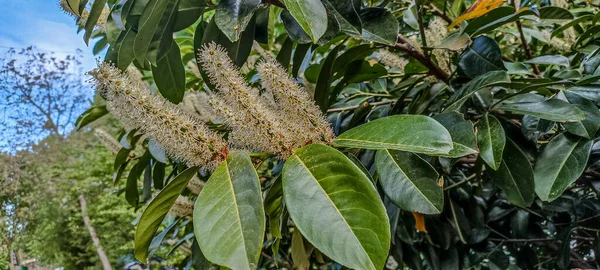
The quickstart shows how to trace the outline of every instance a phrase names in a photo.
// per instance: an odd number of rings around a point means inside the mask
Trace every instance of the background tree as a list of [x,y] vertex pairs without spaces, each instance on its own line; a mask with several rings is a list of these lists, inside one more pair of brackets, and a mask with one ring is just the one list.
[[2,114],[0,121],[3,137],[0,143],[2,149],[16,150],[29,145],[50,135],[62,137],[68,135],[76,118],[90,103],[91,90],[84,82],[83,73],[81,69],[80,55],[70,55],[60,58],[50,53],[39,52],[33,46],[21,50],[11,49],[0,58],[0,107]]

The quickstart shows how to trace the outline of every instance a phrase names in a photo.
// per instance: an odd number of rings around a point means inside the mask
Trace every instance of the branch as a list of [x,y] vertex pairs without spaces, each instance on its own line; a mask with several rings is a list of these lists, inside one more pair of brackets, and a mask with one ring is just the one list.
[[[527,59],[531,59],[533,57],[529,46],[525,38],[525,37],[520,20],[516,20],[516,24],[520,35],[520,39],[526,55]],[[540,75],[540,71],[536,64],[533,65],[534,73],[537,77],[538,76]],[[515,10],[515,11],[519,10],[516,4],[516,1],[513,0],[512,3]]]
[[429,69],[430,73],[439,79],[447,83],[449,82],[449,78],[450,76],[435,63],[431,59],[430,57],[426,55],[420,50],[411,45],[409,41],[404,36],[399,34],[397,43],[392,47],[401,50],[407,54],[423,64]]
[[451,24],[453,21],[450,17],[432,4],[432,5],[429,6],[429,8],[433,14],[433,15],[437,16],[441,18],[449,24]]
[[370,105],[374,106],[388,104],[395,102],[395,100],[384,100],[386,101],[370,102],[372,103],[366,102],[365,101],[366,104],[363,103],[359,105],[350,106],[346,107],[339,108],[335,108],[327,110],[327,113],[335,112],[339,112],[356,109],[357,108],[364,105],[364,106],[368,106]]

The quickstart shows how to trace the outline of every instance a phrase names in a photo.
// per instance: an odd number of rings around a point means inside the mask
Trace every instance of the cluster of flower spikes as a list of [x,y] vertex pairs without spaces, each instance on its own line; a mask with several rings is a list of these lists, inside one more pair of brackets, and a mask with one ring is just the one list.
[[200,49],[198,60],[217,89],[217,93],[212,93],[210,97],[210,104],[225,121],[231,129],[229,140],[234,147],[243,149],[274,153],[280,158],[284,159],[292,155],[293,149],[302,147],[308,144],[315,143],[329,144],[334,138],[333,130],[307,93],[289,76],[283,67],[276,63],[271,61],[264,62],[259,65],[258,70],[266,91],[261,95],[259,91],[250,88],[223,48],[213,43],[207,43]]
[[218,134],[212,131],[203,123],[189,113],[182,110],[176,105],[169,102],[161,96],[152,94],[145,83],[133,80],[126,74],[122,72],[111,63],[103,63],[98,67],[89,73],[94,77],[99,94],[107,100],[107,109],[129,130],[135,129],[151,137],[163,147],[166,153],[174,159],[184,161],[190,166],[198,166],[206,170],[213,170],[226,158],[228,147],[227,142]]

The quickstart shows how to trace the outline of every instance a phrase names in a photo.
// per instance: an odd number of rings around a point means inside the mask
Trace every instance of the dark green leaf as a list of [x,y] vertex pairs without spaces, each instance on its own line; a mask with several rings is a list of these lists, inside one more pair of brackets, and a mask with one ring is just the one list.
[[563,20],[569,20],[574,19],[574,17],[572,13],[567,10],[566,9],[555,6],[547,6],[539,9],[539,17],[542,19]]
[[470,78],[474,78],[485,74],[491,71],[504,70],[504,66],[501,59],[502,53],[498,44],[491,38],[484,36],[476,37],[470,47],[460,57],[458,65],[461,70]]
[[338,55],[337,55],[340,50],[344,45],[340,44],[330,51],[328,55],[325,59],[322,67],[320,71],[317,83],[315,89],[314,99],[316,103],[324,113],[329,107],[329,99],[330,89],[332,81],[332,77],[334,64]]
[[[331,9],[334,13],[335,17],[339,23],[342,31],[351,34],[356,35],[360,35],[362,31],[361,21],[359,16],[357,12],[361,7],[361,0],[325,0],[322,2]],[[350,4],[347,2],[351,2]]]
[[391,149],[403,151],[436,155],[448,154],[453,148],[451,137],[449,132],[439,123],[430,117],[419,115],[398,115],[381,118],[354,128],[342,134],[334,141],[334,145],[340,147],[371,149]]
[[181,59],[180,51],[179,47],[175,41],[172,41],[171,47],[167,55],[158,62],[156,66],[152,66],[152,73],[156,84],[162,96],[171,102],[176,104],[182,101],[185,91],[185,69]]
[[79,130],[84,127],[103,116],[107,114],[108,114],[108,112],[105,105],[103,106],[95,106],[87,110],[79,116],[75,123],[76,128]]
[[493,115],[486,114],[480,121],[477,126],[478,133],[477,134],[480,156],[493,170],[497,170],[500,166],[506,141],[504,130],[500,122]]
[[505,83],[509,83],[510,81],[508,74],[504,71],[493,71],[480,76],[472,80],[466,84],[461,87],[448,101],[449,106],[443,110],[447,112],[459,110],[466,101],[469,98],[476,92],[486,87],[493,86],[494,84]]
[[535,190],[537,195],[544,201],[552,201],[559,197],[569,185],[575,181],[583,173],[589,157],[593,141],[584,139],[578,139],[572,138],[565,134],[561,134],[551,140],[541,153],[537,160],[534,168]]
[[[536,11],[529,9],[527,9],[520,12],[511,14],[498,19],[480,27],[471,35],[473,36],[490,32],[490,31],[495,29],[503,25],[519,20],[521,17],[526,16],[536,16],[538,15]],[[469,26],[471,25],[470,23]]]
[[569,102],[581,110],[585,114],[585,119],[580,122],[576,122],[566,123],[565,127],[570,133],[590,139],[594,137],[594,136],[600,128],[600,112],[597,106],[593,102],[578,95],[574,93],[569,91],[565,91],[564,93],[567,98]]
[[92,3],[92,6],[85,24],[85,31],[84,40],[87,45],[89,41],[89,40],[92,35],[93,31],[97,24],[98,20],[106,7],[107,0],[97,0]]
[[145,7],[139,21],[139,29],[135,38],[134,47],[134,51],[136,59],[141,62],[149,61],[151,64],[156,65],[158,61],[170,51],[174,26],[177,15],[177,8],[179,0],[151,0]]
[[508,111],[514,113],[534,116],[539,118],[558,122],[579,121],[584,120],[585,116],[583,112],[575,106],[558,99],[551,99],[541,102],[527,102],[501,103],[495,107],[496,109]]
[[399,23],[393,14],[388,10],[384,8],[374,7],[366,8],[359,11],[360,18],[362,22],[362,38],[366,40],[389,45],[394,45],[397,41],[399,30]]
[[[370,270],[383,269],[388,255],[390,236],[389,221],[384,207],[375,188],[366,175],[344,155],[338,151],[325,145],[313,144],[295,151],[297,153],[286,161],[283,171],[283,184],[284,198],[291,217],[303,236],[320,251],[337,262],[350,268]],[[340,245],[335,243],[345,243]]]
[[560,66],[569,67],[570,65],[569,59],[561,55],[544,55],[546,56],[541,56],[525,61],[524,63],[532,64],[549,65],[556,65]]
[[533,170],[526,156],[516,144],[511,140],[507,139],[500,166],[496,171],[490,169],[489,173],[492,179],[505,193],[511,203],[524,208],[529,207],[535,197],[535,187]]
[[261,2],[260,0],[221,0],[216,8],[214,20],[221,31],[223,33],[228,37],[231,42],[237,42],[241,34],[246,28],[251,19]]
[[317,42],[325,32],[327,28],[327,12],[320,0],[284,0],[284,3],[287,9],[311,39],[313,43]]
[[205,257],[212,262],[233,269],[253,269],[257,267],[262,246],[265,228],[265,215],[263,206],[261,189],[258,176],[248,155],[240,152],[229,153],[226,160],[215,170],[197,198],[194,209],[194,231],[199,245]]
[[194,24],[199,18],[203,14],[204,10],[207,6],[206,0],[180,0],[178,8],[178,12],[173,31],[176,32],[184,29]]
[[445,157],[450,157],[454,158],[468,155],[478,153],[475,135],[472,122],[463,119],[463,115],[457,112],[452,112],[436,115],[433,118],[445,127],[449,132],[452,138],[453,144],[453,149],[446,155],[442,155]]
[[384,76],[388,74],[386,69],[383,65],[376,63],[372,64],[367,61],[362,60],[358,60],[349,64],[347,68],[344,76],[344,80],[350,83],[357,83],[361,82],[370,81]]
[[419,156],[413,153],[391,150],[378,150],[375,159],[375,163],[380,179],[381,186],[386,194],[394,204],[406,211],[417,212],[425,214],[438,214],[442,212],[444,200],[443,188],[438,182],[439,175],[433,167]]
[[136,229],[134,245],[134,252],[136,259],[145,263],[148,253],[148,248],[157,230],[170,209],[189,181],[199,169],[196,167],[191,167],[182,172],[165,187],[150,203],[144,211],[140,219]]
[[311,37],[303,30],[301,26],[287,10],[283,10],[280,15],[285,27],[290,39],[295,42],[302,44],[307,44],[312,42]]

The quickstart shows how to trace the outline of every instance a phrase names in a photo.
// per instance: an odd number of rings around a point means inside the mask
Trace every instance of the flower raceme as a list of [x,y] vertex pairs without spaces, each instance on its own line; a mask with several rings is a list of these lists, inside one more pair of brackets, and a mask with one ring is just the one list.
[[259,65],[258,70],[266,91],[261,95],[259,91],[254,90],[249,87],[238,70],[233,64],[224,49],[214,43],[204,44],[199,53],[199,61],[218,91],[210,96],[210,105],[223,117],[232,131],[230,135],[230,142],[234,147],[250,151],[257,150],[276,154],[279,158],[284,159],[292,155],[292,150],[313,143],[330,143],[334,136],[331,128],[319,110],[305,91],[304,92],[279,64],[271,61],[264,62]]
[[[258,89],[250,88],[229,58],[224,49],[212,43],[201,48],[199,60],[209,75],[211,82],[217,86],[218,92],[206,94],[196,93],[193,98],[209,102],[200,104],[176,105],[169,102],[161,96],[151,94],[147,84],[127,73],[123,73],[110,63],[104,63],[89,73],[94,77],[99,94],[107,100],[107,108],[115,117],[119,119],[127,130],[135,129],[154,139],[172,158],[186,162],[189,166],[199,166],[208,170],[214,170],[219,163],[225,159],[230,146],[240,150],[274,153],[279,159],[285,159],[293,154],[293,150],[312,143],[330,144],[334,137],[333,130],[307,92],[298,85],[282,66],[272,60],[261,63],[258,68],[265,90],[262,95]],[[212,117],[223,118],[231,130],[227,141],[203,123]],[[211,107],[201,113],[195,113],[188,107],[206,107],[207,103]]]
[[121,72],[113,64],[104,63],[89,73],[94,77],[99,92],[107,101],[107,108],[114,116],[120,120],[127,130],[135,129],[150,136],[164,148],[165,152],[175,159],[184,161],[191,166],[198,166],[208,170],[214,169],[226,157],[228,146],[219,134],[212,131],[203,123],[190,114],[182,110],[159,95],[153,95],[145,84],[130,79],[128,75]]

